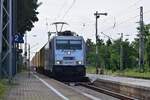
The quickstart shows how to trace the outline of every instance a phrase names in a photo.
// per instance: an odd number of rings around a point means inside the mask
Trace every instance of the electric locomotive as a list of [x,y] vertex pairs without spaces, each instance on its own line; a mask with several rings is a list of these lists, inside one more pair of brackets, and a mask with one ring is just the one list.
[[[55,35],[49,39],[47,43],[41,48],[39,52],[36,53],[32,60],[32,64],[36,67],[37,72],[44,73],[47,75],[51,75],[55,77],[74,77],[72,78],[79,77],[84,77],[86,74],[86,67],[85,69],[86,59],[85,42],[82,36],[79,36],[74,33],[75,32],[67,31],[61,31],[64,24],[68,24],[64,22],[57,22],[53,24],[56,25],[56,32],[52,32],[56,34]],[[58,24],[62,24],[61,29],[58,33],[57,26]]]
[[38,63],[36,66],[37,71],[40,72],[45,73],[48,75],[50,74],[57,77],[84,77],[86,73],[85,63],[85,55],[86,57],[85,50],[85,42],[82,36],[75,35],[73,32],[69,31],[65,31],[63,32],[59,32],[57,36],[52,37],[47,43],[36,55],[34,59],[36,59]]
[[51,46],[54,51],[51,53],[52,55],[50,59],[53,61],[54,61],[52,66],[50,68],[51,72],[56,76],[85,76],[85,43],[83,37],[79,36],[71,36],[71,31],[66,31],[59,34],[70,34],[70,35],[60,35],[56,36],[51,40],[50,44]]

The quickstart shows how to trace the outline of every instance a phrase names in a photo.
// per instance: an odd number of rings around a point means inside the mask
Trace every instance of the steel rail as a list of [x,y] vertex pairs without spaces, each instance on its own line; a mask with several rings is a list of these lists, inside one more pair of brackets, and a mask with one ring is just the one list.
[[103,93],[107,95],[109,95],[116,98],[123,100],[138,100],[136,98],[130,97],[119,93],[113,92],[112,91],[101,88],[94,86],[91,84],[92,85],[85,83],[78,83],[78,85],[91,89],[95,91]]

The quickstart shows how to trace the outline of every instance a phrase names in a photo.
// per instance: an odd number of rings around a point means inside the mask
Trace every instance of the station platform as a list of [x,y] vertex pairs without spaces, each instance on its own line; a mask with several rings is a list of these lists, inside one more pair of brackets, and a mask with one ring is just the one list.
[[16,76],[13,81],[10,91],[8,91],[8,93],[5,98],[7,100],[48,100],[48,98],[53,98],[53,100],[61,100],[61,98],[60,98],[53,93],[54,92],[48,91],[50,90],[39,81],[41,80],[38,80],[35,76],[34,78],[33,74],[30,74],[30,77],[29,74],[26,72],[22,72],[24,73],[21,73],[17,75]]
[[37,73],[33,73],[29,74],[29,72],[22,72],[15,76],[15,77],[12,83],[11,87],[8,92],[4,98],[4,100],[92,100],[87,97],[83,95],[82,95],[68,86],[60,82],[48,77]]
[[117,82],[124,84],[133,85],[139,87],[141,87],[150,88],[150,80],[144,79],[133,78],[123,77],[114,76],[104,75],[91,74],[87,74],[88,78],[89,76],[91,80],[92,78],[92,82],[93,81],[97,79],[108,80],[108,81]]
[[135,98],[138,100],[150,100],[150,80],[142,79],[133,78],[123,77],[112,76],[106,75],[89,74],[88,74],[87,76],[90,78],[95,86],[115,92],[125,95]]

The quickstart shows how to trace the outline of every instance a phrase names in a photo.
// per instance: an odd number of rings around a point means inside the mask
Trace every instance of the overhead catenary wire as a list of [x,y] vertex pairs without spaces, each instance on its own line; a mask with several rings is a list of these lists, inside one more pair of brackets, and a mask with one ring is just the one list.
[[[140,16],[141,15],[138,15],[131,17],[115,25],[115,27],[117,27],[125,23],[126,23],[131,20]],[[103,32],[109,31],[110,30],[115,28],[111,26],[107,28],[102,31]],[[146,11],[142,14],[146,14],[150,13],[150,10]]]
[[[109,30],[113,28],[120,26],[121,25],[129,22],[128,21],[134,19],[135,18],[127,19],[117,24],[117,20],[116,19],[118,19],[119,18],[119,16],[118,17],[115,17],[114,24],[113,25],[114,25],[114,27],[111,26],[111,27],[109,27]],[[71,5],[62,17],[63,20],[66,16],[69,13],[70,9],[72,9],[73,5],[75,4],[75,0],[73,0],[73,1]],[[132,8],[135,7],[136,5],[139,4],[139,2],[141,2],[142,0],[137,0],[137,1],[135,1],[133,4],[130,5],[129,7],[127,7],[126,9]],[[84,22],[85,25],[87,24],[87,22]],[[125,11],[120,11],[121,13]],[[92,21],[88,23],[94,22]],[[132,16],[136,18],[135,16]],[[139,17],[139,16],[136,16]],[[112,17],[111,17],[112,18]],[[113,17],[114,18],[114,17]],[[107,18],[106,18],[107,19]],[[82,22],[83,23],[83,22]],[[115,24],[115,25],[114,25]]]
[[[130,9],[131,8],[135,7],[137,5],[142,1],[144,0],[138,0],[136,1],[132,4],[123,10],[122,9],[119,13],[118,11],[119,16],[120,14],[125,12],[125,11]],[[135,10],[137,10],[136,8]],[[138,9],[139,9],[139,8],[138,7]]]
[[73,0],[72,4],[70,6],[64,14],[62,18],[62,21],[64,19],[66,15],[67,15],[74,5],[76,1],[77,0]]
[[[58,21],[60,20],[61,22],[69,12],[73,6],[75,4],[76,0],[73,0],[73,1],[67,10],[63,15],[61,18],[61,15],[63,11],[66,6],[67,1],[64,2],[60,8],[60,9],[57,15],[56,16],[53,20],[57,22]],[[59,19],[58,20],[58,18],[59,18]]]
[[[130,7],[131,8],[132,8],[136,6],[136,5],[142,1],[144,0],[138,0],[136,1],[132,4],[126,8],[122,10],[121,9],[118,13],[117,11],[117,16],[119,15],[119,17],[115,17],[116,16],[110,15],[111,16],[107,18],[101,23],[103,23],[110,19],[111,21],[113,17],[114,19],[114,17],[117,18],[118,19],[124,15],[121,15],[126,13],[124,12],[130,9],[130,13],[131,11]],[[140,8],[136,8],[134,11],[138,9]],[[128,12],[129,14],[129,11]]]
[[114,29],[114,28],[119,26],[125,23],[127,23],[127,21],[129,21],[135,18],[139,17],[139,15],[132,17],[130,17],[130,18],[123,21],[117,24],[117,22],[115,26],[116,27],[113,27],[111,26],[103,30],[102,32],[105,32],[109,30]]
[[114,39],[106,34],[102,32],[101,33],[101,34],[114,41]]
[[[120,17],[116,17],[112,16],[108,18],[106,18],[103,22],[102,20],[102,24],[108,20],[108,19],[113,18],[114,19],[115,17],[114,24],[113,23],[114,27],[113,28],[117,27],[116,26],[116,23],[118,27],[119,26],[117,23],[117,20],[115,20],[121,17],[123,15],[119,14],[121,12],[122,13],[123,12],[124,14],[124,11],[129,9],[130,8],[134,7],[143,0],[138,0],[136,1],[124,10],[121,10],[118,14],[121,15]],[[120,24],[119,22],[120,25],[124,23],[125,22],[121,22]],[[136,10],[140,9],[138,8],[134,9]],[[84,22],[84,24],[87,24],[87,22]],[[112,27],[113,26],[109,27],[111,30]],[[90,22],[89,23],[93,22],[93,20]],[[135,12],[135,11],[134,10],[134,12]],[[90,18],[90,20],[91,20],[91,19]],[[126,20],[125,19],[125,21],[126,21]]]
[[[105,31],[103,32],[110,30],[111,29],[115,29],[115,28],[120,26],[124,24],[129,22],[129,21],[134,19],[140,16],[138,15],[134,16],[133,16],[120,22],[117,24],[116,17],[114,18],[113,16],[114,20],[113,28],[112,26],[107,28],[102,31],[102,32]],[[135,6],[140,2],[143,0],[137,0],[134,4],[128,7],[128,9]],[[146,14],[150,12],[150,11],[146,11],[146,12],[143,13]],[[139,10],[139,8],[136,8],[136,10]],[[118,16],[117,18],[119,18]],[[106,19],[108,19],[107,17]],[[136,33],[135,35],[137,35]],[[123,12],[123,11],[122,10],[122,12]],[[111,17],[112,19],[112,16]],[[134,22],[133,21],[133,23],[134,23]],[[136,22],[135,21],[135,23],[136,23]],[[86,23],[85,22],[85,24],[86,24]],[[132,35],[133,35],[133,34],[132,33]]]
[[[132,17],[119,23],[117,26],[118,26],[127,22],[132,19],[140,16],[141,15],[137,15],[137,16]],[[106,28],[108,29],[102,30],[105,31],[106,30],[107,31],[111,29],[115,29],[113,28],[116,27],[116,22],[115,25],[112,27]],[[114,39],[102,32],[101,33],[101,34],[107,37],[108,37],[108,38],[113,40]],[[144,14],[148,14],[150,11],[150,10],[146,11],[145,10]],[[130,34],[130,37],[132,35],[136,35],[137,36],[139,34]]]
[[61,17],[61,13],[65,7],[67,2],[66,0],[65,0],[60,8],[59,12],[58,13],[54,19],[55,20],[56,20]]
[[[76,0],[73,0],[72,4],[70,6],[66,12],[64,14],[61,20],[63,20],[68,13],[69,13],[70,9],[72,9],[73,5],[75,4]],[[138,3],[142,1],[143,0],[138,0],[136,1],[128,7],[123,11],[122,10],[120,11],[121,13],[128,9],[133,7],[137,5]],[[113,26],[116,26],[117,21],[116,23],[116,16],[115,18],[115,23],[114,21],[115,25]],[[64,3],[61,8],[63,8],[64,6],[63,7]],[[105,19],[102,23],[106,21]],[[58,16],[60,16],[59,14]],[[118,16],[117,18],[119,18]],[[61,9],[61,10],[62,10],[63,9]],[[112,16],[111,17],[112,19]],[[114,17],[113,16],[113,18],[114,18]],[[86,24],[86,23],[85,22],[85,24]],[[117,26],[118,26],[118,25],[117,24]],[[116,27],[114,27],[114,28],[115,28]]]
[[[125,10],[127,10],[131,8],[136,6],[136,5],[142,1],[144,0],[138,0],[132,4],[124,10],[122,10],[116,14],[119,15],[120,15],[122,16],[117,17],[113,16],[109,16],[111,17],[105,19],[102,23],[103,24],[104,22],[105,24],[107,20],[114,18],[114,21],[113,26],[111,26],[103,30],[102,32],[105,31],[112,30],[110,29],[115,29],[115,27],[117,27],[125,23],[127,23],[128,20],[129,22],[129,20],[134,18],[139,17],[139,15],[135,16],[132,18],[132,17],[119,23],[118,25],[117,22],[116,18],[119,19],[123,16],[121,15],[121,14],[125,12]],[[140,9],[138,8],[134,9],[136,10]],[[128,13],[129,13],[129,12],[128,11]]]

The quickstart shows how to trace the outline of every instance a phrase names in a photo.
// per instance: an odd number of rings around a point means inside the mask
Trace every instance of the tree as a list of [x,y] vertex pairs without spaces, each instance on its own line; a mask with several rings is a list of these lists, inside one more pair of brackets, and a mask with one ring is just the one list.
[[89,52],[93,50],[94,46],[94,44],[91,39],[87,39],[86,42],[87,52]]
[[107,47],[108,46],[111,46],[112,44],[112,40],[111,42],[110,37],[106,42]]
[[145,58],[147,66],[150,67],[150,51],[149,53],[150,49],[150,30],[149,32],[150,28],[150,24],[146,25],[145,25],[144,29],[145,35],[145,50],[146,54],[145,52]]
[[87,64],[94,65],[95,63],[95,45],[92,41],[91,39],[87,39],[86,42],[86,49],[87,57],[86,58]]
[[136,51],[133,46],[132,46],[128,40],[124,40],[126,41],[123,41],[123,63],[124,67],[123,65],[124,69],[128,68],[132,69],[130,68],[134,68],[134,65],[136,67],[138,63],[137,60],[138,55],[137,57],[138,53],[137,51],[136,53]]
[[105,64],[105,68],[110,69],[111,69],[111,50],[112,40],[111,42],[110,37],[106,42],[105,51],[105,55],[104,60]]
[[41,4],[40,2],[38,5],[37,1],[38,3],[38,0],[17,0],[17,33],[19,33],[24,34],[26,30],[27,31],[32,31],[30,30],[34,27],[33,23],[38,21],[37,15],[39,13],[36,11],[37,9]]
[[[118,39],[112,42],[109,38],[106,42],[105,44],[104,41],[105,40],[98,38],[97,42],[98,48],[98,61],[99,67],[104,67],[104,65],[106,69],[110,69],[114,71],[120,69],[120,39]],[[133,69],[138,67],[139,49],[139,34],[138,36],[135,40],[130,43],[128,40],[122,41],[123,49],[123,69]],[[150,67],[150,51],[150,24],[144,26],[145,42],[145,56],[144,54],[145,62],[146,62],[145,65]],[[91,39],[88,39],[86,42],[88,50],[87,54],[87,58],[90,63],[88,64],[95,64],[95,45],[92,41],[91,43]],[[140,30],[139,28],[136,29]]]
[[120,62],[119,64],[120,52],[120,39],[119,39],[115,41],[114,41],[110,48],[111,50],[110,54],[111,52],[111,58],[110,56],[111,60],[111,69],[114,71],[120,68],[119,67]]

